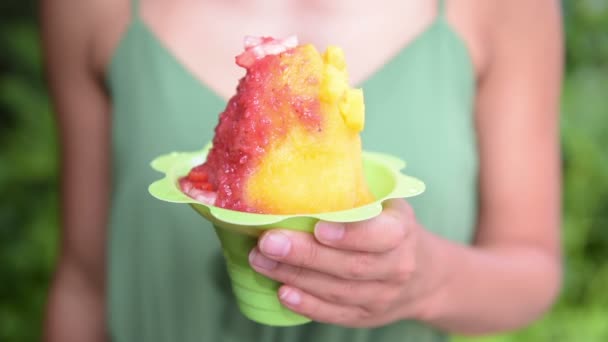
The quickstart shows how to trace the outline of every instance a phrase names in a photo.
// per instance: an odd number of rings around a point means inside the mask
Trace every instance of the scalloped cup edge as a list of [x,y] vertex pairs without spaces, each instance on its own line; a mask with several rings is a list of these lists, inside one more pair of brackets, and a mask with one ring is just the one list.
[[216,225],[241,230],[245,230],[252,234],[251,229],[264,229],[279,226],[301,230],[311,230],[317,220],[321,220],[333,222],[353,222],[373,218],[381,213],[383,202],[390,199],[411,197],[419,195],[425,191],[425,184],[419,179],[399,172],[405,167],[406,163],[398,158],[383,153],[363,151],[363,162],[373,162],[380,165],[389,171],[394,181],[394,188],[385,195],[372,202],[362,206],[346,210],[311,214],[277,215],[252,213],[236,211],[208,205],[197,201],[187,196],[179,188],[175,179],[186,174],[182,171],[188,169],[203,162],[210,147],[209,143],[205,148],[199,151],[191,152],[174,152],[157,157],[151,163],[152,168],[166,175],[162,178],[152,183],[148,188],[149,193],[154,197],[160,200],[173,203],[190,204],[196,211]]

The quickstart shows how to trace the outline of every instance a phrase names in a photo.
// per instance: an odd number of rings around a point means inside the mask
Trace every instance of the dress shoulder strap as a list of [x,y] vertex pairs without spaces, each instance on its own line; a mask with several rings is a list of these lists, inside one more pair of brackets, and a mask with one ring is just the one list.
[[[446,6],[446,0],[438,0],[438,14],[440,17],[444,17],[445,16]],[[136,1],[138,0],[134,0],[132,1]]]
[[140,7],[139,0],[130,0],[130,4],[131,16],[132,19],[136,19],[139,18],[139,11]]

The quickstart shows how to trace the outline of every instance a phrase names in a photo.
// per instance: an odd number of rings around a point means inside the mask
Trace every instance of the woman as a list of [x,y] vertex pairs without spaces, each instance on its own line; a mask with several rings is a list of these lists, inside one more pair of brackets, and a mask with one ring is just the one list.
[[[310,341],[443,341],[446,333],[483,334],[518,328],[528,324],[549,308],[560,289],[558,101],[562,62],[559,1],[425,0],[377,3],[345,1],[214,1],[92,0],[86,1],[46,0],[42,9],[46,64],[61,135],[63,187],[63,226],[61,252],[49,299],[46,326],[46,341]],[[318,223],[314,236],[277,230],[266,233],[249,256],[252,266],[259,272],[284,284],[277,294],[285,306],[317,322],[293,328],[271,328],[250,322],[238,312],[230,293],[214,232],[192,210],[155,201],[146,192],[146,186],[159,176],[147,166],[154,156],[174,150],[196,150],[209,140],[218,117],[242,72],[232,64],[244,34],[286,36],[294,33],[321,48],[334,43],[345,50],[353,83],[364,87],[368,120],[363,136],[364,148],[395,154],[408,161],[408,173],[424,178],[428,192],[408,203],[402,200],[389,201],[380,217],[349,225]]]

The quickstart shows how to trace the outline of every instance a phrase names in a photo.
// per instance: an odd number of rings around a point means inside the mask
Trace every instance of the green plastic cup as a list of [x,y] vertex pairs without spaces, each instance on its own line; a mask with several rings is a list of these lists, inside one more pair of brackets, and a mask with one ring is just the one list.
[[277,293],[280,284],[254,271],[249,264],[248,257],[250,251],[254,248],[261,233],[265,230],[277,228],[303,231],[312,233],[315,225],[320,220],[335,222],[354,222],[369,219],[380,214],[382,210],[382,203],[388,199],[412,197],[421,194],[425,189],[424,183],[417,179],[399,172],[406,166],[404,162],[394,157],[384,154],[368,152],[363,152],[363,164],[365,176],[369,187],[377,200],[364,206],[342,211],[314,214],[284,215],[270,215],[249,213],[230,210],[208,205],[197,201],[182,193],[178,183],[179,179],[187,174],[191,168],[203,162],[206,158],[210,144],[204,150],[195,152],[176,152],[156,158],[151,164],[153,168],[165,174],[165,177],[151,184],[148,191],[155,197],[166,202],[189,204],[203,217],[211,222],[221,243],[234,294],[241,312],[252,321],[272,326],[290,326],[308,323],[310,319],[290,311],[280,303]]
[[221,242],[229,276],[231,280],[232,289],[241,312],[250,319],[259,323],[275,326],[291,326],[306,323],[311,320],[295,313],[282,306],[277,297],[277,290],[281,284],[256,272],[250,266],[248,260],[249,251],[257,244],[257,237],[214,225],[216,232]]

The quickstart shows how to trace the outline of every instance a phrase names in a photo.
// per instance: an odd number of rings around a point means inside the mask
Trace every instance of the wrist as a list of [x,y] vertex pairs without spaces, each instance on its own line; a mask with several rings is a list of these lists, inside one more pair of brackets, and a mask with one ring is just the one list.
[[448,297],[448,290],[452,281],[454,272],[457,268],[453,259],[455,254],[450,252],[454,247],[447,241],[431,233],[424,229],[420,229],[419,248],[419,273],[421,284],[420,294],[417,297],[415,305],[414,319],[425,322],[430,323],[438,319],[443,311]]

